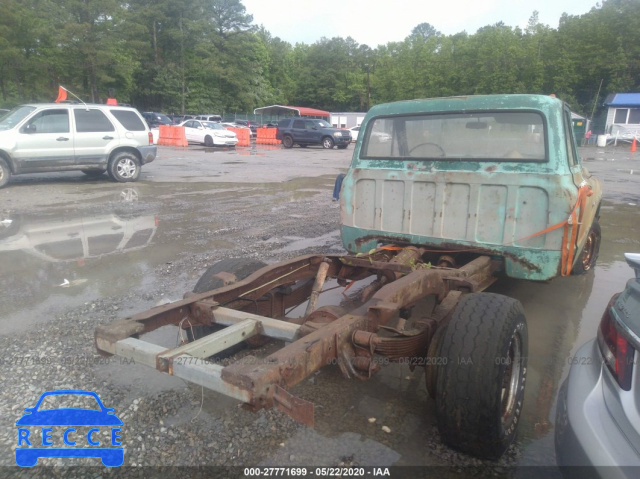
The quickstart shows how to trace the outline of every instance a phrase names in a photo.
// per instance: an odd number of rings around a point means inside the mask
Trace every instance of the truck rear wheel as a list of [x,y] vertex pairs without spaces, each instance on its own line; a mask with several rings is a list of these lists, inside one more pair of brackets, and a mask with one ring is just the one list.
[[585,274],[592,270],[595,266],[599,251],[601,240],[601,228],[598,221],[594,220],[591,227],[586,241],[572,269],[571,273],[574,275],[578,275]]
[[436,388],[436,403],[438,428],[443,441],[452,447],[481,458],[498,459],[514,440],[524,397],[528,344],[527,328],[523,308],[519,301],[502,295],[487,293],[471,293],[462,297],[447,325],[440,343]]
[[[264,262],[252,259],[242,258],[230,258],[218,262],[208,268],[195,285],[193,289],[193,293],[202,293],[225,286],[224,281],[215,275],[223,272],[233,274],[239,282],[266,265]],[[189,342],[220,330],[223,326],[196,325],[192,327],[187,327],[186,331]],[[227,357],[234,354],[243,348],[243,342],[232,347],[217,355],[219,357]]]

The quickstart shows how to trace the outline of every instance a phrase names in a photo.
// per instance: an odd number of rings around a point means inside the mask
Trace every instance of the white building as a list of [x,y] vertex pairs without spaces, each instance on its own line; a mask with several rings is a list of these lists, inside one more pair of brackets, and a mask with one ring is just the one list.
[[622,139],[640,138],[640,93],[616,93],[608,96],[604,103],[608,108],[605,130],[611,137]]
[[330,122],[334,128],[349,128],[359,126],[362,122],[366,114],[362,112],[331,112]]

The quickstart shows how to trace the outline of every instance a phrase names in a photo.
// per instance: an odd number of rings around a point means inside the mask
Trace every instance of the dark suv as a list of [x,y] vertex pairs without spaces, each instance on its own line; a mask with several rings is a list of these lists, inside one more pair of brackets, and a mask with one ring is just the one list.
[[350,131],[334,128],[326,121],[318,119],[287,118],[279,122],[277,128],[276,139],[281,140],[284,148],[291,148],[295,143],[301,147],[305,147],[310,144],[317,144],[321,145],[325,148],[330,149],[336,146],[340,149],[345,149],[352,141]]
[[157,128],[161,125],[172,125],[174,124],[171,118],[164,114],[155,112],[143,112],[142,114],[144,118],[147,122],[150,128]]

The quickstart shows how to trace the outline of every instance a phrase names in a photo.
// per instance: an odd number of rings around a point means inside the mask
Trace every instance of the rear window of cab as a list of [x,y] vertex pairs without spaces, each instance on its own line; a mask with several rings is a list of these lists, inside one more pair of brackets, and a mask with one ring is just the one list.
[[377,117],[369,121],[360,157],[366,159],[419,159],[445,161],[476,161],[547,162],[547,148],[546,127],[543,115],[535,111],[520,111],[474,112]]

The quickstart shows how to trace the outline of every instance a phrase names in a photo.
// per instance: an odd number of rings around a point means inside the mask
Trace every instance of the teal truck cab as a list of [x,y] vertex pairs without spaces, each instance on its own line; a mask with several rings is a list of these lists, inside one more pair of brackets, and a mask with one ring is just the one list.
[[[291,389],[324,366],[337,366],[346,379],[369,380],[386,362],[399,362],[423,369],[429,394],[434,400],[440,439],[450,446],[481,458],[498,459],[514,441],[523,404],[527,371],[528,333],[523,307],[516,299],[484,291],[501,276],[538,280],[592,270],[599,249],[600,231],[597,221],[602,187],[581,165],[572,134],[569,108],[558,99],[535,95],[502,95],[406,101],[376,106],[365,116],[349,168],[340,190],[342,240],[348,253],[339,255],[306,255],[271,265],[247,258],[229,258],[209,267],[184,299],[96,328],[94,341],[99,352],[118,355],[237,399],[253,410],[275,407],[308,426],[314,425],[314,404],[290,393]],[[225,366],[208,359],[238,346],[254,345],[257,337],[273,339],[276,352],[245,352]],[[147,342],[146,333],[173,324],[187,341],[174,349]],[[319,294],[340,287],[350,290],[348,301],[318,307]]]

